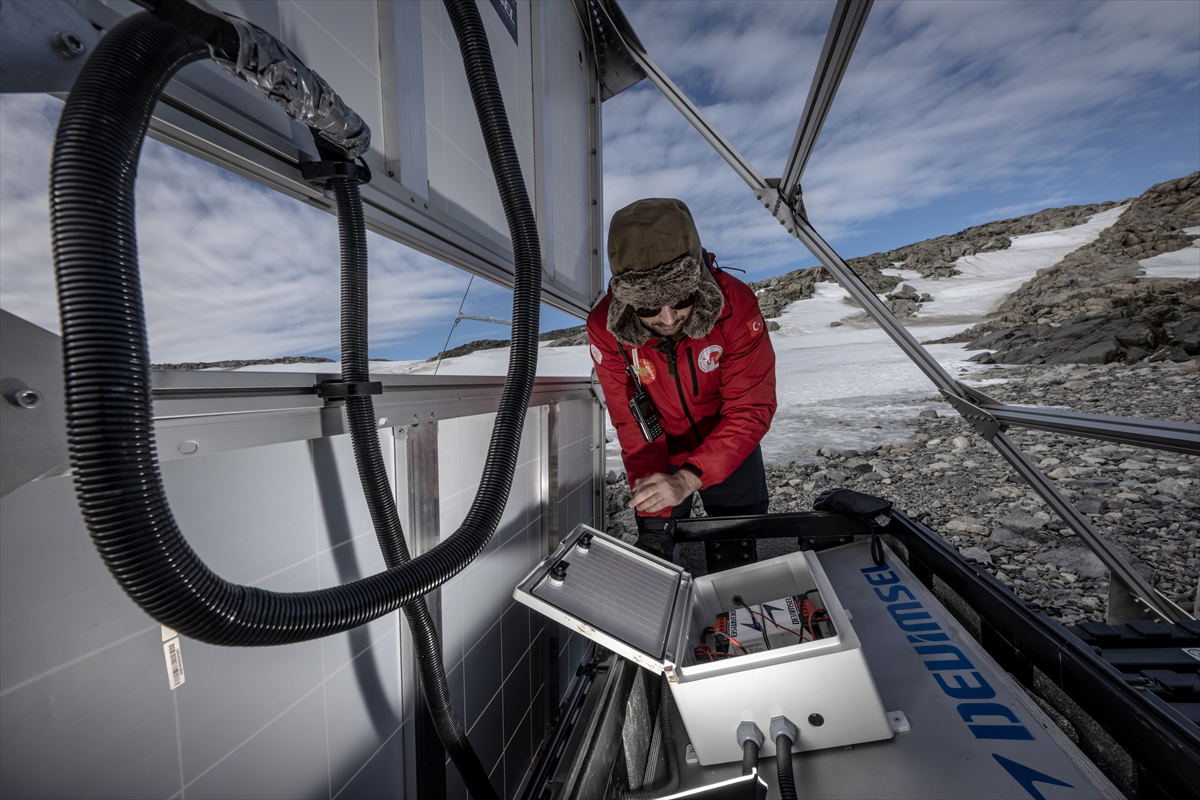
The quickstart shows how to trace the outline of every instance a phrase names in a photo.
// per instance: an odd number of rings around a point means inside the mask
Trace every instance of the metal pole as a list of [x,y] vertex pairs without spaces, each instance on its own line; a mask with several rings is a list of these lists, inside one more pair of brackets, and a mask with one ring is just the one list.
[[812,153],[841,81],[872,6],[874,0],[839,0],[833,17],[787,162],[779,186],[781,193],[795,205],[794,201],[799,195],[801,177]]

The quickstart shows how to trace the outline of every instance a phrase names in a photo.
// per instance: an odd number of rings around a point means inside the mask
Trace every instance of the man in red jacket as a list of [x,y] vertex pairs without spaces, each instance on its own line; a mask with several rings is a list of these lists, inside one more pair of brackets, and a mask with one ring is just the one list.
[[[654,198],[637,201],[614,214],[609,229],[608,254],[612,275],[609,290],[589,315],[587,325],[591,353],[621,445],[624,464],[634,493],[630,505],[637,510],[639,545],[670,559],[674,543],[663,533],[646,531],[644,517],[689,516],[694,492],[699,491],[708,516],[731,516],[766,513],[768,498],[760,444],[776,409],[775,357],[755,295],[746,285],[722,271],[702,248],[689,208],[679,200]],[[652,402],[663,431],[642,432],[629,403],[642,389]]]

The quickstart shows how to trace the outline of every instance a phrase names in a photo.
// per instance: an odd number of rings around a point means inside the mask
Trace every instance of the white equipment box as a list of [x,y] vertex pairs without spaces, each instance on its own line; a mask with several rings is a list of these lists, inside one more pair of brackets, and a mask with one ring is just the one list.
[[[699,578],[674,565],[581,524],[513,590],[515,599],[648,669],[667,675],[677,707],[702,766],[740,760],[743,754],[736,735],[740,723],[751,720],[766,735],[773,718],[784,716],[800,730],[793,753],[892,738],[893,732],[853,627],[813,551],[798,552]],[[834,634],[784,647],[715,660],[699,659],[695,649],[704,644],[717,616],[745,605],[752,606],[813,591],[820,592]],[[769,758],[776,750],[768,734],[759,755]]]

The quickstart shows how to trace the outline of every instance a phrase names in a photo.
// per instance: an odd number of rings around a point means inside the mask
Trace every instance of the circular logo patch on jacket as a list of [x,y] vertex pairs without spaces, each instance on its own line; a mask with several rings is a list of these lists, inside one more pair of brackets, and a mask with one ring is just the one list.
[[602,363],[602,354],[598,347],[594,344],[590,344],[590,350],[591,354],[595,362],[598,364]]
[[652,363],[639,357],[638,362],[639,369],[638,370],[640,380],[643,385],[647,385],[653,382],[656,378],[656,372]]
[[706,373],[711,372],[718,368],[720,358],[723,352],[723,347],[716,345],[711,345],[700,352],[697,358],[697,364],[702,371]]

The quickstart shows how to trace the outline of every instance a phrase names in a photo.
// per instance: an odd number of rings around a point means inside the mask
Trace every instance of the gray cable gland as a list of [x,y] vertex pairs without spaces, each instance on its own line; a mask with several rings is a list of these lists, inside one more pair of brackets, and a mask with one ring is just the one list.
[[799,735],[797,727],[789,720],[784,716],[772,717],[770,724],[770,733],[772,741],[776,741],[780,734],[786,735],[793,744],[799,739]]
[[742,721],[737,728],[737,739],[739,747],[744,747],[745,741],[753,741],[760,749],[764,741],[762,732],[753,721]]

